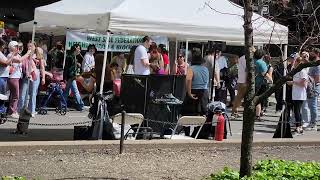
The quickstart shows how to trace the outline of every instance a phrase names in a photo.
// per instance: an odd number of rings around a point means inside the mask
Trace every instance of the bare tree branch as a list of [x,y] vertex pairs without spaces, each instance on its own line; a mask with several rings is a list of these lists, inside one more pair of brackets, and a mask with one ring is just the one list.
[[228,15],[238,16],[242,18],[243,16],[238,14],[228,13],[219,11],[211,6],[209,2],[205,2],[206,7],[207,6],[212,10],[218,13]]

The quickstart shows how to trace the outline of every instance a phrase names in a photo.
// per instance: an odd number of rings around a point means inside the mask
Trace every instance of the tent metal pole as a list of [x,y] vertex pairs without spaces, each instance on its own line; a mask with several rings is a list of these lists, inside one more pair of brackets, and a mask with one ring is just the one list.
[[63,70],[65,66],[66,57],[67,51],[67,44],[66,43],[68,42],[65,42],[64,56],[63,63]]
[[[66,36],[65,45],[64,53],[63,66],[63,70],[65,66],[66,57],[67,51],[67,35]],[[69,33],[67,30],[67,34]]]
[[202,50],[201,48],[202,52],[202,57],[204,57],[204,43],[202,43]]
[[[63,64],[63,68],[64,70],[65,64],[67,53],[67,35],[66,36],[65,44],[64,55]],[[68,34],[70,32],[68,31],[65,33]],[[67,30],[69,29],[68,27]]]
[[[288,56],[287,58],[288,45],[286,45],[288,44],[284,45],[283,54],[284,71],[284,74],[282,75],[286,76],[287,72],[287,68],[288,64],[287,65],[287,60]],[[281,121],[281,136],[279,137],[283,138],[283,133],[284,119],[285,115],[283,114],[282,115]],[[286,84],[284,84],[283,89],[283,102],[285,102],[285,101],[286,99]],[[285,109],[286,107],[285,103],[284,103],[282,110],[282,113],[283,113],[285,113]]]
[[189,47],[189,42],[190,41],[186,40],[186,56],[185,54],[186,61],[188,59],[188,55],[189,55],[188,51]]
[[105,49],[104,54],[103,65],[101,79],[99,93],[102,94],[103,92],[103,87],[105,75],[107,61],[108,49],[110,35],[110,31],[109,33],[108,31],[106,40],[105,45]]
[[35,39],[35,34],[37,23],[38,22],[34,22],[33,25],[32,38],[31,42],[34,43]]
[[[189,53],[188,52],[189,46],[189,42],[190,41],[186,40],[186,49],[185,60],[188,64],[188,57]],[[187,66],[185,66],[185,72],[187,72]],[[191,66],[191,65],[190,64],[190,66]]]
[[168,70],[167,74],[170,75],[171,71],[170,58],[170,52],[169,54],[170,46],[169,40],[167,37],[167,44],[166,42],[167,46],[166,44],[168,57],[169,61],[169,64],[167,66],[167,70]]
[[[103,93],[103,87],[105,80],[105,75],[107,62],[108,48],[109,44],[110,32],[107,32],[107,36],[105,44],[105,48],[104,55],[102,71],[100,85],[99,94],[102,95]],[[102,117],[104,116],[104,113],[103,115],[101,111],[100,114],[101,112],[100,117],[101,115],[99,130],[99,135],[98,139],[101,140],[102,140],[103,129],[104,119],[106,117]],[[99,101],[99,103],[98,107],[102,106],[101,105],[101,101]]]
[[177,59],[178,53],[178,41],[176,38],[175,45],[175,58],[174,62],[176,62],[178,58]]

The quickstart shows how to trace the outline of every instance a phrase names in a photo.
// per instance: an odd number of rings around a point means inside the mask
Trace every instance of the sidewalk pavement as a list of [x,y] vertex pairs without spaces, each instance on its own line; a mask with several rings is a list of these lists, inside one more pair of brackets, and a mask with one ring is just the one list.
[[[73,129],[74,127],[70,125],[66,126],[29,126],[30,130],[28,136],[22,136],[11,134],[16,128],[16,124],[11,122],[7,122],[7,123],[0,125],[0,144],[14,141],[73,141]],[[263,118],[265,120],[262,122],[255,122],[254,141],[259,142],[263,141],[267,142],[270,141],[274,142],[277,140],[272,138],[278,123],[280,113],[276,114],[274,110],[276,108],[272,106],[267,109],[269,110]],[[75,123],[89,121],[88,112],[84,112],[70,111],[64,116],[57,114],[53,111],[49,111],[47,115],[36,115],[36,117],[31,119],[31,123],[36,123],[51,124],[58,125],[56,124]],[[241,142],[242,126],[242,118],[238,119],[231,120],[232,137],[228,132],[228,139],[222,142]],[[299,141],[309,141],[311,142],[320,140],[320,131],[305,131],[304,135],[295,137],[292,139]],[[154,140],[153,142],[177,142],[170,140]],[[196,140],[191,143],[204,142],[201,140]],[[211,142],[206,140],[205,140],[205,142]],[[320,129],[319,125],[317,129]]]

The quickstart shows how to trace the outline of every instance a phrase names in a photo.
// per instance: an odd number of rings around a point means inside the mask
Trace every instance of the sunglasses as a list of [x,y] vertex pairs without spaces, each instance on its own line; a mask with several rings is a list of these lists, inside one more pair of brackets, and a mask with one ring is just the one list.
[[178,58],[183,58],[183,56],[178,56]]

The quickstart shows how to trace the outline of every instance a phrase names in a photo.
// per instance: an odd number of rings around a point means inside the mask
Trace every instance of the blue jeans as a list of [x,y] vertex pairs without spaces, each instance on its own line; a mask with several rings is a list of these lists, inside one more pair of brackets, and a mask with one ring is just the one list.
[[[0,77],[0,94],[6,95],[7,87],[7,82],[8,78],[6,77]],[[1,100],[0,101],[0,113],[2,113],[6,111],[4,108],[5,108],[4,105],[5,102]]]
[[74,98],[75,96],[77,106],[77,110],[81,111],[82,109],[83,111],[84,104],[82,100],[78,89],[77,86],[76,80],[73,80],[71,79],[67,81],[65,94],[65,98],[67,101],[69,94],[71,88],[71,93],[72,91]]
[[[309,123],[310,124],[316,124],[318,116],[318,96],[310,98],[308,100],[308,106],[310,111],[311,117]],[[319,93],[318,94],[320,93],[320,85],[317,85],[315,90]]]
[[310,121],[310,112],[308,104],[308,99],[304,101],[303,102],[301,109],[302,117],[302,121],[303,125],[305,123],[309,123]]
[[5,77],[0,77],[0,94],[1,94],[5,95],[7,90],[7,79],[9,78]]
[[34,114],[35,113],[36,105],[36,99],[40,82],[40,73],[38,69],[36,72],[37,79],[34,81],[30,81],[28,94],[27,92],[28,88],[28,79],[26,78],[21,79],[20,88],[20,96],[18,106],[18,112],[21,112],[22,108],[23,108],[28,95],[30,96],[29,102],[27,102],[28,104],[28,110],[32,113]]

